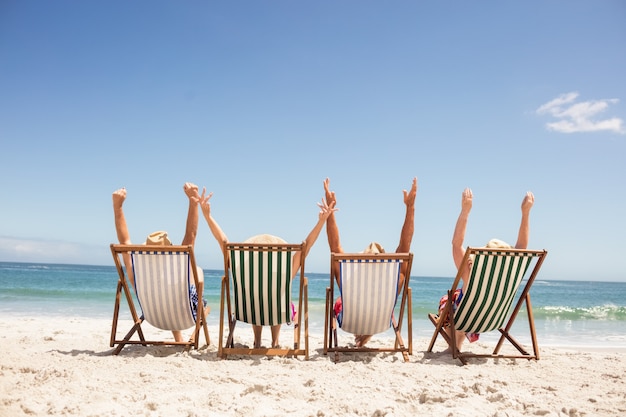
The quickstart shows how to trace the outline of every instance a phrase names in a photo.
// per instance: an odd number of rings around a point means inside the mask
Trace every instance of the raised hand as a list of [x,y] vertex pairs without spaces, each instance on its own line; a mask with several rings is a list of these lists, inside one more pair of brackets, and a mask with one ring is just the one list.
[[411,190],[407,192],[406,190],[403,190],[404,197],[404,201],[405,205],[409,206],[413,206],[414,205],[417,189],[417,180],[416,176],[413,180]]
[[195,201],[199,196],[198,190],[198,186],[192,183],[188,182],[186,182],[183,187],[185,193],[188,197],[190,200]]
[[127,192],[125,188],[123,187],[113,192],[112,197],[114,207],[118,207],[117,208],[121,207],[126,198]]
[[522,202],[521,206],[522,212],[529,212],[532,207],[534,203],[534,196],[532,192],[528,191],[525,196]]
[[473,194],[471,189],[470,188],[466,188],[463,192],[462,197],[462,211],[467,212],[471,210],[472,206]]
[[200,197],[193,197],[193,200],[198,203],[199,203],[202,210],[205,215],[209,215],[210,213],[210,205],[209,201],[213,194],[212,192],[207,195],[206,194],[206,189],[207,188],[203,187],[203,191],[201,195],[198,196]]
[[319,218],[320,220],[324,220],[324,221],[333,213],[338,210],[335,206],[335,201],[329,204],[327,203],[326,199],[322,199],[322,203],[317,203],[318,207],[320,207]]
[[336,204],[336,199],[335,192],[330,191],[330,182],[329,178],[326,178],[324,182],[325,198],[329,206],[332,204]]

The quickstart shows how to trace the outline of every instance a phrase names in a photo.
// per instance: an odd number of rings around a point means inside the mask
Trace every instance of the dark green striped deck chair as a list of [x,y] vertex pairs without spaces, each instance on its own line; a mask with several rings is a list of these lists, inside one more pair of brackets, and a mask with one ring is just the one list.
[[[444,320],[429,313],[429,318],[436,327],[427,352],[431,352],[438,336],[442,336],[450,346],[454,358],[459,358],[464,365],[468,358],[476,357],[540,359],[530,297],[530,289],[540,269],[546,255],[547,251],[504,249],[472,248],[468,247],[463,262],[464,264],[473,258],[467,289],[455,312],[452,305],[453,295],[461,281],[460,273],[458,273],[448,294],[448,301],[441,315]],[[458,351],[455,343],[450,342],[456,339],[456,331],[468,333],[486,333],[499,330],[500,337],[492,353],[483,354]],[[532,354],[509,333],[522,306],[526,308],[532,346]],[[499,353],[505,340],[509,341],[513,348],[513,353]],[[443,328],[445,322],[449,322],[451,339]]]
[[[304,274],[304,244],[274,243],[225,243],[225,273],[222,280],[220,315],[219,356],[225,358],[231,354],[247,355],[304,356],[308,360],[308,319],[307,280]],[[235,343],[235,328],[238,321],[252,325],[268,326],[290,324],[294,326],[294,337],[293,348],[248,348]],[[292,279],[295,271],[299,271],[297,310],[297,320],[292,324]],[[300,264],[293,265],[294,256],[300,251]],[[225,342],[222,346],[225,329],[225,321],[228,326],[228,334]],[[302,341],[302,324],[304,320],[304,340]]]
[[[118,354],[124,346],[129,344],[152,345],[182,345],[187,351],[192,347],[197,349],[200,330],[203,329],[207,345],[210,341],[205,316],[205,308],[202,302],[204,284],[199,282],[199,274],[203,272],[196,265],[192,246],[133,245],[111,244],[111,250],[119,276],[117,288],[113,322],[110,343],[111,347],[117,346],[113,353]],[[163,338],[155,334],[148,340],[141,325],[145,322],[160,330],[184,330],[193,328],[191,336],[187,341],[177,342],[170,340],[171,334]],[[122,339],[117,338],[117,331],[122,293],[126,299],[134,325]],[[123,266],[124,256],[128,256],[131,262],[135,285],[134,297],[131,291],[132,285]],[[198,311],[194,311],[190,294],[191,285],[195,286],[198,297]],[[135,307],[134,298],[138,301],[139,309]]]

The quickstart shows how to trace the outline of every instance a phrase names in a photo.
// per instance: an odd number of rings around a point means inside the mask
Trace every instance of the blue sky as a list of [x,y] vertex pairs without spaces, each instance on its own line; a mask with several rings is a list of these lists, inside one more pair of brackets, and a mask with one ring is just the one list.
[[[357,252],[373,239],[392,251],[397,245],[404,214],[403,191],[418,177],[413,275],[454,276],[450,242],[464,187],[472,187],[474,198],[465,244],[481,246],[494,236],[515,243],[522,197],[530,189],[537,199],[531,214],[531,248],[550,250],[541,278],[626,281],[623,265],[626,227],[626,104],[626,4],[621,1],[428,2],[412,1],[108,1],[104,2],[4,0],[0,5],[0,118],[2,215],[0,219],[0,260],[113,265],[108,245],[116,240],[110,194],[122,185],[129,190],[125,208],[132,240],[139,243],[153,230],[167,230],[175,242],[183,238],[187,203],[182,187],[187,180],[213,191],[212,212],[232,242],[259,233],[273,233],[293,242],[303,240],[315,222],[326,176],[338,198],[337,218],[345,251]],[[196,248],[200,265],[211,270],[223,267],[218,247],[202,218]],[[323,232],[307,259],[307,272],[327,272],[328,246]]]

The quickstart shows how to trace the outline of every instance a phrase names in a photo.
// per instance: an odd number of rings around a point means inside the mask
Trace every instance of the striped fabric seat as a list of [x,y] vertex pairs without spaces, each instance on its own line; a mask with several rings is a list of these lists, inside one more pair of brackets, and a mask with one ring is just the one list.
[[[326,298],[324,340],[324,355],[334,351],[334,360],[338,362],[339,352],[351,353],[358,352],[394,352],[401,353],[405,362],[409,362],[409,357],[412,353],[412,304],[411,289],[409,285],[413,254],[409,253],[331,253],[330,285],[326,289]],[[355,336],[373,336],[391,329],[396,336],[392,344],[373,347],[374,343],[355,343],[350,345],[340,344],[338,328]],[[335,287],[337,287],[341,302],[341,309],[337,303]],[[407,345],[402,333],[405,324]],[[402,275],[405,279],[400,283]],[[334,274],[339,274],[336,280]]]
[[391,325],[391,319],[397,297],[397,288],[400,271],[400,261],[395,259],[378,260],[374,259],[356,260],[340,260],[340,292],[342,299],[343,310],[338,325],[346,332],[362,335],[373,335],[386,331]]
[[516,294],[532,258],[532,254],[524,254],[517,256],[500,251],[481,251],[476,254],[471,273],[473,277],[477,275],[482,279],[469,279],[467,291],[455,313],[455,324],[457,330],[469,333],[483,333],[501,328],[507,317]]
[[195,316],[190,304],[190,267],[189,254],[184,252],[170,252],[164,251],[160,252],[134,251],[131,255],[136,287],[136,294],[145,320],[155,327],[165,330],[183,330],[192,327],[196,324]]
[[289,251],[268,251],[264,252],[254,251],[230,250],[231,271],[233,283],[235,319],[254,325],[276,325],[291,322],[291,289],[292,263],[293,253]]

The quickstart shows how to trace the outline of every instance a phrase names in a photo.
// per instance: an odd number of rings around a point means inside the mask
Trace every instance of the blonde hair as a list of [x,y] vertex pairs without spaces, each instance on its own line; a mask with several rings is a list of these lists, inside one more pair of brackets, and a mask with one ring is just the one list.
[[[513,247],[507,243],[499,239],[493,238],[486,244],[484,248],[493,249],[512,249]],[[473,255],[469,255],[469,262],[473,264],[475,255],[471,254]]]
[[254,236],[253,236],[247,239],[246,239],[244,243],[250,243],[271,244],[275,244],[279,243],[282,244],[287,243],[286,241],[279,237],[267,234],[262,234]]
[[487,248],[498,249],[512,249],[513,247],[507,243],[501,240],[494,238],[489,241],[485,247]]

